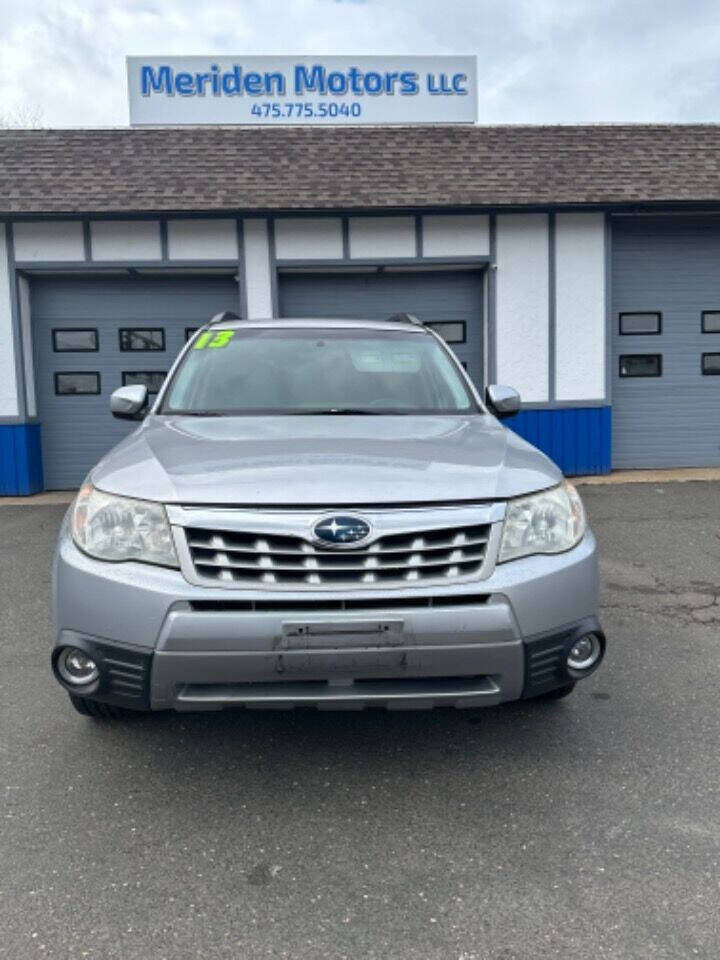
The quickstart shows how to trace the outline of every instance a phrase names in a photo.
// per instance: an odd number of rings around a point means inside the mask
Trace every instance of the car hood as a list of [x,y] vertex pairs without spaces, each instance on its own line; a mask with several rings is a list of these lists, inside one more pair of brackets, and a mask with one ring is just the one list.
[[225,417],[149,416],[139,428],[116,447],[91,471],[91,481],[101,490],[127,496],[180,504],[329,506],[493,500],[517,496],[557,484],[563,476],[549,459],[487,414],[469,416],[307,416]]

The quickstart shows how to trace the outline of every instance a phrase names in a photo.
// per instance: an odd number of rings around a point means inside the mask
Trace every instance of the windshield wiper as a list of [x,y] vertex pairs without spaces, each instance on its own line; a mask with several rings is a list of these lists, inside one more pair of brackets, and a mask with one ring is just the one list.
[[341,415],[365,415],[372,416],[381,414],[381,411],[370,410],[362,408],[329,408],[325,409],[299,410],[292,412],[296,415],[326,416]]
[[220,417],[226,415],[218,411],[202,410],[174,410],[166,412],[170,415],[177,416],[215,417]]
[[[275,414],[300,416],[304,415],[317,416],[325,415],[329,416],[336,415],[366,415],[371,416],[380,415],[385,411],[378,411],[359,408],[323,408],[325,409],[291,410],[278,411],[274,410],[265,411],[259,410],[248,412],[260,415],[266,414],[271,415]],[[243,415],[243,412],[202,410],[171,410],[160,412],[166,415],[173,416],[214,417],[226,417]]]

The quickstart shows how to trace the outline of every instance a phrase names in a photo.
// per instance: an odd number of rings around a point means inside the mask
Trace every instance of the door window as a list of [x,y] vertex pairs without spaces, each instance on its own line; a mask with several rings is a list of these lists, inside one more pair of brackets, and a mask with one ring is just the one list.
[[122,374],[122,380],[123,386],[137,385],[138,384],[146,386],[149,394],[157,394],[162,386],[166,375],[166,371],[124,371]]
[[662,314],[659,312],[622,312],[619,316],[619,331],[620,335],[659,335],[662,331]]
[[120,350],[125,352],[165,351],[165,332],[163,328],[120,328],[119,332]]
[[720,375],[720,352],[714,353],[702,353],[702,375]]
[[703,311],[701,315],[701,328],[703,333],[720,333],[720,311]]
[[94,328],[54,328],[52,332],[53,352],[98,352],[98,331]]
[[632,355],[621,355],[619,359],[619,375],[623,378],[660,377],[662,374],[662,356],[659,354],[634,354]]
[[461,344],[466,342],[466,321],[435,321],[424,324],[438,333],[448,344]]
[[55,372],[54,377],[56,395],[62,396],[71,395],[96,395],[101,393],[99,372]]

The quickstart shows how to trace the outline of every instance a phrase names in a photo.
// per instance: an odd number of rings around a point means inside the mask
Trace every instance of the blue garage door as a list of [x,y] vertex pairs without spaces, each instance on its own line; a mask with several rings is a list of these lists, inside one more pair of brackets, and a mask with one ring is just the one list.
[[483,366],[483,351],[482,274],[476,270],[398,271],[388,268],[381,272],[335,273],[281,273],[279,287],[281,316],[294,318],[331,317],[345,318],[386,319],[394,313],[410,313],[432,326],[444,337],[468,371],[476,386],[481,387]]
[[613,467],[633,468],[708,465],[720,465],[720,221],[714,217],[648,217],[618,218],[614,221],[612,241],[613,328],[612,381],[613,439]]
[[154,395],[190,332],[221,310],[239,311],[238,286],[232,276],[167,278],[98,276],[90,278],[35,277],[31,282],[31,308],[38,411],[42,426],[43,466],[47,489],[68,489],[78,487],[91,467],[114,445],[133,429],[133,424],[110,417],[109,395],[121,385],[144,382]]

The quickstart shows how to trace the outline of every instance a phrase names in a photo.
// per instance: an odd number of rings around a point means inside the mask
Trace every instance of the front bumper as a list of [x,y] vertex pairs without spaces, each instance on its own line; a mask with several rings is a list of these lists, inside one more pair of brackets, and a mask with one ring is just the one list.
[[324,709],[358,709],[373,705],[402,709],[446,705],[474,707],[534,696],[571,681],[563,665],[570,645],[582,632],[597,631],[597,570],[595,541],[589,530],[578,546],[562,555],[532,557],[497,566],[489,577],[475,583],[421,589],[356,591],[348,601],[306,591],[300,599],[266,590],[231,591],[190,585],[179,571],[133,563],[107,564],[82,555],[63,529],[55,559],[55,651],[66,645],[80,646],[99,658],[102,678],[93,690],[75,691],[109,703],[142,709],[221,709],[226,706],[283,707],[311,704]]

